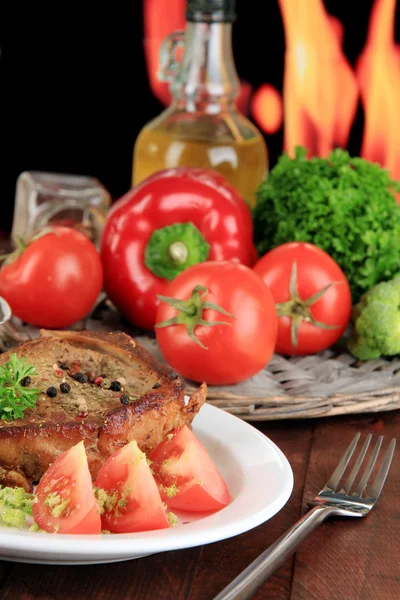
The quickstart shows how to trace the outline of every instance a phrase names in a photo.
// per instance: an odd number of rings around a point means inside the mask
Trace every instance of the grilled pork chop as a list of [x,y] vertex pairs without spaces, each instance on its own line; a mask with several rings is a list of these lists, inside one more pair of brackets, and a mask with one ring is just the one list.
[[84,439],[91,474],[94,481],[101,465],[112,452],[134,439],[145,453],[156,445],[172,430],[184,424],[190,424],[206,399],[206,384],[200,386],[185,405],[183,381],[168,367],[155,360],[150,353],[124,333],[98,333],[42,330],[40,339],[27,342],[7,353],[0,355],[0,364],[7,362],[11,353],[15,352],[19,358],[25,357],[28,363],[34,366],[38,375],[32,377],[29,385],[42,390],[34,408],[25,410],[23,418],[9,422],[0,420],[0,485],[20,486],[31,492],[33,483],[39,480],[51,463],[62,453]]

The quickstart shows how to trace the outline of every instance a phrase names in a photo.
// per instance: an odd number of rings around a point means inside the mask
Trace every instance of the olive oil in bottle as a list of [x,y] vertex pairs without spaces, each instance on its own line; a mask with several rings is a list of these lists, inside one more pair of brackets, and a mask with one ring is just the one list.
[[[232,185],[238,189],[250,204],[254,206],[256,189],[267,174],[268,163],[267,150],[263,137],[256,127],[236,109],[235,103],[239,89],[239,82],[233,59],[231,38],[234,15],[234,0],[189,0],[186,14],[187,24],[186,31],[173,33],[165,40],[161,54],[161,77],[170,82],[172,101],[170,106],[142,129],[137,139],[134,150],[132,184],[136,185],[154,172],[167,168],[188,166],[212,169],[222,174]],[[176,58],[179,47],[183,47],[183,58],[178,62]]]

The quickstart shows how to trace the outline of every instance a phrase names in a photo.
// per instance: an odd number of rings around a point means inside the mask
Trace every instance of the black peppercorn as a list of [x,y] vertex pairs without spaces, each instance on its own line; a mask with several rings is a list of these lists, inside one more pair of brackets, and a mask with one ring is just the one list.
[[49,398],[55,398],[53,397],[57,396],[57,389],[55,387],[51,386],[46,391],[47,396],[51,397]]
[[127,394],[123,394],[120,396],[120,400],[123,405],[125,405],[129,404],[129,396]]
[[63,362],[59,361],[58,362],[59,368],[63,370],[67,370],[68,368],[67,364]]
[[157,389],[162,386],[161,385],[161,384],[157,382],[158,383],[155,383],[152,387],[152,389]]
[[65,382],[60,384],[60,391],[65,394],[70,392],[71,388],[69,384]]
[[88,377],[84,374],[81,372],[76,372],[72,377],[77,381],[80,383],[87,383],[88,379]]
[[31,377],[29,376],[25,376],[21,381],[20,383],[22,387],[28,387],[31,383]]
[[109,389],[117,392],[121,390],[121,383],[118,381],[116,380],[111,382],[110,387]]

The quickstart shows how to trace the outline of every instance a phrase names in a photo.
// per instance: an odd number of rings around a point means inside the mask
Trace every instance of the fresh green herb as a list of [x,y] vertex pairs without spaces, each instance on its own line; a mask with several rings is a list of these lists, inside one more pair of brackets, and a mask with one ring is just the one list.
[[26,516],[32,514],[32,505],[35,497],[31,494],[28,494],[24,489],[19,487],[15,488],[6,487],[4,488],[0,487],[0,524],[22,529],[25,525],[26,521]]
[[24,411],[28,408],[33,408],[40,393],[40,390],[36,388],[25,387],[20,383],[27,377],[37,374],[34,366],[27,364],[25,358],[20,358],[14,353],[12,353],[8,362],[0,366],[0,415],[2,420],[11,421],[18,418],[22,418]]
[[400,183],[392,180],[387,171],[379,166],[361,158],[352,158],[345,150],[335,149],[328,158],[306,158],[306,148],[297,147],[293,160],[284,154],[259,188],[257,196],[258,202],[253,212],[255,241],[260,255],[285,242],[296,241],[311,242],[324,249],[341,266],[349,281],[355,303],[361,295],[379,282],[392,278],[400,270],[400,210],[393,192],[400,191]]

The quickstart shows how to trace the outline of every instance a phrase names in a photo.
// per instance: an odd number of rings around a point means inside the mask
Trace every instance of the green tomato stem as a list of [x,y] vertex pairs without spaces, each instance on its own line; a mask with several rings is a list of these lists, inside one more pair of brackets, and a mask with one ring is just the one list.
[[198,338],[195,334],[195,329],[198,325],[205,326],[226,325],[231,326],[231,323],[227,321],[207,321],[202,318],[203,309],[211,309],[235,319],[235,316],[229,313],[224,309],[218,305],[204,300],[209,293],[207,288],[198,284],[193,290],[189,299],[184,300],[158,295],[159,300],[168,304],[178,311],[177,315],[160,323],[156,324],[155,328],[163,328],[178,324],[183,325],[187,328],[187,332],[190,338],[198,345],[206,350],[208,349]]

